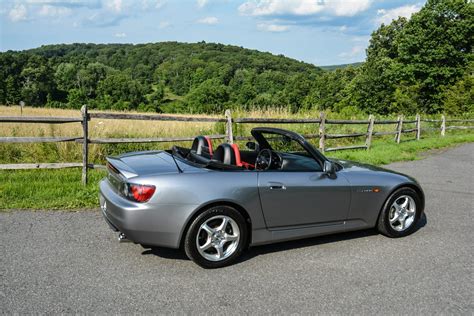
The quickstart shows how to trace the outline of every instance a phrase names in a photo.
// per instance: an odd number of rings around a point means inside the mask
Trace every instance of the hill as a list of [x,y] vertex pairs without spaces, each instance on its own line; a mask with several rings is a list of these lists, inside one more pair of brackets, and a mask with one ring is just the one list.
[[362,62],[354,62],[356,63],[343,64],[333,65],[319,66],[319,68],[320,68],[327,71],[333,71],[337,69],[343,69],[349,67],[358,67],[362,65],[364,63]]
[[29,50],[17,52],[10,51],[0,54],[1,75],[4,83],[1,103],[19,104],[20,99],[30,105],[78,108],[83,102],[102,109],[136,109],[156,111],[218,112],[227,106],[237,104],[247,107],[285,106],[292,103],[299,107],[297,97],[292,96],[299,87],[319,76],[323,71],[313,65],[281,56],[235,46],[201,42],[195,43],[164,42],[160,43],[134,45],[128,44],[85,44],[51,45]]
[[325,71],[313,65],[278,55],[228,45],[208,43],[183,43],[171,42],[135,45],[117,44],[79,44],[46,46],[21,52],[0,53],[0,104],[18,104],[22,99],[28,105],[67,108],[77,108],[86,103],[92,108],[122,110],[143,110],[161,112],[222,113],[225,108],[254,109],[284,108],[293,112],[310,109],[325,110],[355,114],[359,112],[384,114],[395,113],[413,114],[418,113],[439,113],[468,115],[474,112],[474,36],[474,6],[464,0],[428,0],[423,8],[408,19],[401,17],[386,25],[382,25],[372,33],[365,62],[355,67],[344,65],[324,67],[333,71]]

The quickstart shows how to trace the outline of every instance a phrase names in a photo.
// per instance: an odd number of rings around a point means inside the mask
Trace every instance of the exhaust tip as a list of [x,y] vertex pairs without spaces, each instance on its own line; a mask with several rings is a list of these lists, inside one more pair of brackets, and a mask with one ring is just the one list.
[[118,236],[118,241],[121,243],[126,242],[130,242],[130,241],[126,236],[126,235],[120,232]]

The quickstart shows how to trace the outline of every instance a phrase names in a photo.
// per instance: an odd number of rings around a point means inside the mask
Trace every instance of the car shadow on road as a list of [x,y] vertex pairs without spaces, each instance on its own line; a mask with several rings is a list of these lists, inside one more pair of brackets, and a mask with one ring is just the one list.
[[[356,231],[323,236],[319,236],[315,237],[289,241],[266,245],[258,246],[249,248],[237,261],[237,264],[252,259],[256,256],[302,248],[343,241],[379,235],[379,233],[374,229],[368,229],[366,230]],[[142,255],[153,255],[168,259],[181,260],[189,260],[182,249],[176,249],[153,247],[143,247],[150,248],[142,252]],[[427,218],[424,213],[423,216],[418,223],[413,233],[415,233],[427,224]]]

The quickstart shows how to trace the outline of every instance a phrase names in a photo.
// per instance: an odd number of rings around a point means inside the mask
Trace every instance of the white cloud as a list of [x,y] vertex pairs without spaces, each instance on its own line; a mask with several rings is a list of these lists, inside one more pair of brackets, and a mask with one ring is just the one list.
[[325,2],[328,9],[328,11],[333,13],[337,16],[353,16],[368,9],[373,1],[371,0],[329,0]]
[[28,12],[26,6],[22,4],[17,4],[9,11],[8,15],[11,21],[16,22],[23,20],[26,20]]
[[156,9],[160,9],[161,8],[166,4],[166,0],[156,0],[155,7]]
[[24,3],[36,5],[49,5],[68,6],[87,6],[91,5],[94,1],[74,0],[23,0]]
[[[167,2],[167,0],[141,0],[141,9],[144,10],[155,9],[159,9],[163,7]],[[126,3],[131,7],[132,4],[133,6],[133,1],[130,5],[130,0]]]
[[209,0],[197,0],[196,3],[197,1],[197,6],[200,8],[202,8],[208,4]]
[[72,10],[69,8],[57,6],[47,5],[42,5],[38,13],[40,16],[55,17],[62,17],[71,14]]
[[118,13],[122,12],[123,6],[123,1],[121,0],[108,0],[104,2],[105,7],[111,11]]
[[351,50],[348,52],[344,52],[339,54],[338,56],[342,58],[347,59],[352,58],[358,56],[363,52],[364,52],[365,46],[357,45],[355,46],[353,46]]
[[[8,0],[12,4],[4,7],[0,5],[9,19],[14,22],[25,20],[35,21],[42,19],[48,19],[52,21],[56,19],[75,15],[79,16],[79,20],[74,22],[76,26],[85,25],[103,27],[111,26],[119,24],[123,20],[132,17],[137,17],[143,14],[158,10],[166,4],[168,0]],[[6,0],[0,0],[2,4]]]
[[124,34],[122,31],[122,33],[118,33],[114,34],[115,37],[120,38],[125,38],[127,36],[125,32]]
[[288,30],[289,28],[290,27],[286,25],[282,25],[267,23],[259,23],[261,24],[257,24],[257,29],[268,32],[284,32]]
[[206,18],[199,19],[197,22],[197,23],[202,24],[214,25],[219,23],[219,21],[217,17],[204,17]]
[[392,20],[396,19],[399,17],[403,17],[410,18],[412,14],[417,12],[421,9],[421,5],[406,5],[396,8],[387,10],[383,9],[378,10],[377,13],[376,23],[379,24],[390,24]]
[[158,29],[164,29],[171,26],[171,23],[167,21],[162,21],[163,22],[160,22],[158,27],[160,28]]
[[267,16],[290,15],[305,16],[318,14],[322,13],[331,15],[342,16],[353,16],[368,9],[373,1],[371,0],[254,0],[248,1],[240,5],[238,9],[241,14],[255,16]]

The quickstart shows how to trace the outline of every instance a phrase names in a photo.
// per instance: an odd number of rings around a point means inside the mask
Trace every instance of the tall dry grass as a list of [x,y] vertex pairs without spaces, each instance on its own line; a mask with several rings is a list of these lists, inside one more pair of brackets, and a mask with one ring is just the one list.
[[[201,135],[224,134],[224,123],[190,122],[156,121],[93,119],[89,123],[89,132],[90,138],[179,137]],[[81,161],[81,145],[73,142],[67,143],[17,144],[0,144],[0,163]],[[82,128],[80,123],[54,124],[0,123],[0,137],[15,136],[82,136]],[[153,144],[138,144],[90,145],[90,161],[103,163],[105,156],[119,154],[124,152],[137,150],[168,149],[173,144],[167,143],[157,143]],[[266,110],[241,111],[233,110],[233,117],[286,118],[319,118],[319,111],[313,110],[302,112],[296,114],[284,109],[270,109]],[[303,134],[314,134],[318,133],[319,124],[234,124],[234,135],[249,135],[252,128],[258,126],[271,126],[290,129]],[[25,107],[23,111],[23,116],[48,116],[77,117],[81,115],[79,110]],[[366,131],[367,125],[327,125],[327,133],[333,134],[344,133],[357,133]],[[365,137],[350,139],[327,140],[326,147],[332,147],[353,144],[364,144]],[[20,108],[17,106],[0,106],[0,116],[20,116]],[[363,113],[347,115],[328,112],[326,117],[336,119],[340,118],[351,119],[368,119]],[[376,125],[375,131],[391,131],[395,130],[395,125]],[[190,146],[189,141],[177,144],[183,146]],[[406,139],[414,138],[412,134],[402,136]],[[412,128],[414,124],[407,124],[404,128]],[[318,140],[311,140],[315,145]],[[246,142],[240,142],[241,147]],[[388,118],[394,119],[394,115]],[[387,140],[393,137],[387,136]],[[430,126],[440,126],[435,124]]]

